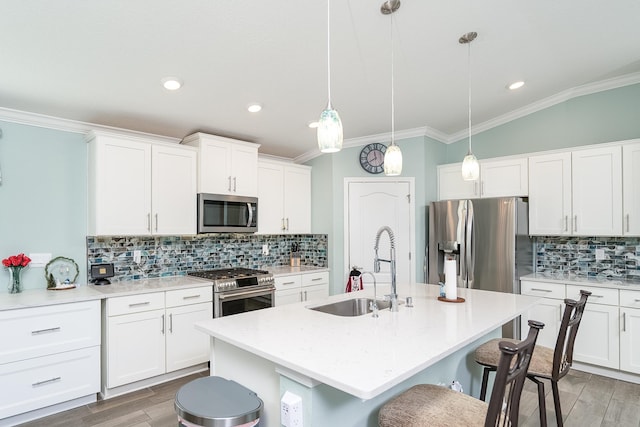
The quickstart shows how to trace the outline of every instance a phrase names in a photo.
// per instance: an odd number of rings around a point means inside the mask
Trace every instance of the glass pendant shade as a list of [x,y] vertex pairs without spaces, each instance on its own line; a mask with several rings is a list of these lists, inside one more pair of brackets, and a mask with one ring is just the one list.
[[402,170],[402,154],[400,148],[393,142],[386,150],[384,158],[384,172],[386,176],[397,176],[401,174]]
[[477,159],[473,153],[469,152],[464,158],[462,165],[461,172],[462,170],[462,176],[463,180],[468,181],[473,181],[479,179],[479,163]]
[[343,127],[338,112],[329,104],[326,109],[322,111],[318,124],[317,131],[317,138],[320,151],[324,153],[332,153],[340,151],[342,149],[343,141]]

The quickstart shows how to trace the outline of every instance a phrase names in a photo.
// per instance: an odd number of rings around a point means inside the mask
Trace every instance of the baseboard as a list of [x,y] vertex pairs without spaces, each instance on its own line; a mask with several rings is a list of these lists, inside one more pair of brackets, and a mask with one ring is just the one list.
[[615,379],[633,383],[640,384],[640,375],[609,368],[601,367],[593,365],[577,362],[574,361],[572,364],[572,369],[589,373],[603,376]]
[[100,397],[104,400],[142,389],[156,385],[176,379],[196,373],[209,370],[207,362],[201,364],[175,371],[143,380],[117,387],[108,389],[104,384],[100,393]]

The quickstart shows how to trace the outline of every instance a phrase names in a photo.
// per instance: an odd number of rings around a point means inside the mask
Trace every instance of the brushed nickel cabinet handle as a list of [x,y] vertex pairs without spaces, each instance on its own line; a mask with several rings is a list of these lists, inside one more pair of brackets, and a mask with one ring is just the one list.
[[172,333],[173,333],[173,328],[172,313],[170,313],[169,316],[169,332]]
[[161,317],[161,324],[162,322],[161,328],[161,332],[164,336],[165,332],[165,316],[164,313]]
[[319,278],[314,278],[310,281],[319,281],[323,279],[322,277],[317,277]]
[[53,327],[55,328],[51,328],[45,329],[32,331],[31,334],[33,335],[37,335],[46,333],[50,333],[62,331],[60,327]]
[[131,308],[138,307],[149,305],[151,303],[148,301],[144,302],[129,304],[130,309]]
[[155,230],[157,233],[158,229],[158,215],[156,212],[155,217]]
[[151,229],[151,213],[148,213],[147,216],[147,229],[150,233]]
[[622,331],[625,332],[626,332],[626,312],[623,312],[623,327]]
[[545,289],[535,288],[531,288],[531,291],[535,291],[546,292],[552,292],[551,290]]
[[626,214],[626,231],[629,232],[630,230],[630,215],[628,214]]
[[185,296],[184,295],[183,300],[194,299],[194,298],[198,298],[202,295],[198,294],[197,295],[193,295]]
[[288,232],[289,228],[289,218],[286,218],[286,229]]
[[304,299],[306,302],[308,298],[307,295],[307,291],[304,291]]
[[231,192],[231,181],[232,177],[230,175],[228,178],[228,191]]
[[574,215],[574,232],[577,232],[578,230],[578,224],[577,215]]
[[56,377],[50,379],[37,382],[32,384],[32,387],[36,387],[48,384],[62,380],[61,379],[61,377]]
[[285,219],[284,216],[281,220],[281,230],[283,230],[284,232],[285,228]]
[[237,179],[235,176],[233,179],[233,192],[236,192],[237,190]]

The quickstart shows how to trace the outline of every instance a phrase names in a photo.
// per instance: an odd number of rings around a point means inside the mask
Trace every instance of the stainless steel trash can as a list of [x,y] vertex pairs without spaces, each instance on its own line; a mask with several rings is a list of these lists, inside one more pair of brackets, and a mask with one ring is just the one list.
[[252,391],[234,381],[214,376],[196,379],[181,387],[176,394],[175,401],[175,409],[178,416],[178,426],[193,427],[246,427],[258,425],[263,406],[262,400]]

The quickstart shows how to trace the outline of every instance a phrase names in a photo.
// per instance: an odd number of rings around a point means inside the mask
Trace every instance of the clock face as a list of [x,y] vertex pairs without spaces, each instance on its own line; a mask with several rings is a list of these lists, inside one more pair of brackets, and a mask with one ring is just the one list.
[[381,143],[372,143],[367,145],[361,150],[359,160],[363,169],[369,173],[376,174],[382,173],[384,169],[384,156],[387,147]]

